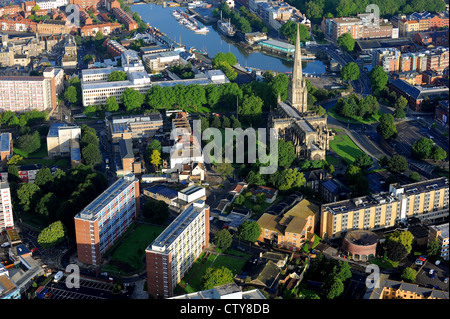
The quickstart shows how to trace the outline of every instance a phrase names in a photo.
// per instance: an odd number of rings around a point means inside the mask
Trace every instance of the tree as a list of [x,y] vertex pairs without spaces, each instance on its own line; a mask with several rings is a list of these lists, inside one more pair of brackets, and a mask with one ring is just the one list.
[[348,52],[352,52],[354,48],[356,40],[355,42],[355,40],[350,33],[345,33],[338,37],[338,38],[337,42],[338,46]]
[[281,139],[281,140],[278,141],[278,162],[279,166],[286,168],[290,167],[297,157],[294,146],[293,146],[292,142]]
[[406,115],[404,109],[398,108],[399,109],[395,109],[393,113],[394,117],[400,119],[406,118]]
[[406,282],[413,283],[416,281],[417,271],[411,268],[412,267],[409,267],[405,268],[401,276],[402,279]]
[[111,112],[115,112],[119,110],[119,105],[117,101],[115,96],[110,96],[112,97],[108,97],[106,101],[106,111]]
[[153,140],[149,143],[148,144],[146,150],[146,154],[149,161],[151,161],[152,154],[154,150],[156,150],[160,153],[162,153],[162,147],[161,143],[157,140],[155,139],[151,139]]
[[8,167],[10,165],[18,165],[23,161],[23,157],[20,155],[17,154],[13,155],[7,162]]
[[411,154],[414,158],[422,160],[425,159],[430,158],[434,143],[432,140],[424,137],[423,137],[414,142],[411,148]]
[[393,115],[386,113],[385,113],[379,118],[379,123],[376,128],[378,133],[380,134],[382,138],[386,140],[391,138],[395,138],[397,135],[397,129],[394,123],[394,119]]
[[28,134],[20,136],[18,140],[18,147],[23,151],[30,154],[38,150],[41,146],[41,142],[40,138],[39,133],[40,132],[36,131],[32,134]]
[[223,266],[224,267],[218,268],[207,268],[205,275],[202,278],[202,285],[204,290],[206,290],[214,288],[214,287],[222,285],[233,282],[233,278],[234,276],[231,270]]
[[231,163],[218,163],[214,166],[214,170],[218,173],[223,177],[225,178],[230,177],[232,177],[234,173],[234,168]]
[[261,229],[259,225],[256,221],[252,221],[246,220],[238,227],[238,230],[239,238],[252,242],[253,242],[257,241],[261,233]]
[[83,132],[82,135],[80,142],[81,146],[83,147],[88,145],[91,144],[96,145],[94,146],[98,147],[100,142],[98,136],[95,134],[97,133],[87,132]]
[[339,278],[331,278],[326,281],[322,287],[322,294],[324,298],[329,299],[334,299],[341,295],[342,294],[344,290],[344,286],[342,282]]
[[260,97],[253,94],[249,95],[245,95],[241,103],[239,104],[238,109],[238,113],[240,118],[246,122],[255,124],[260,120],[262,112],[263,101]]
[[151,161],[150,161],[152,165],[154,165],[155,168],[157,168],[162,164],[161,153],[157,150],[156,149],[152,151],[151,157]]
[[64,239],[65,235],[65,230],[64,226],[61,221],[56,221],[44,229],[42,231],[38,236],[38,244],[45,248],[45,249],[50,248],[56,245],[62,241]]
[[232,52],[222,53],[224,52],[218,52],[213,58],[211,62],[214,67],[218,67],[216,66],[221,62],[225,62],[229,64],[231,66],[235,65],[237,62],[237,60],[235,56]]
[[42,217],[46,220],[49,221],[53,220],[58,209],[60,204],[60,202],[58,198],[54,193],[50,192],[46,194],[45,194],[39,201],[36,207],[36,212]]
[[435,145],[432,150],[431,153],[430,158],[434,160],[435,161],[444,161],[447,157],[447,152],[439,146]]
[[427,248],[427,253],[430,257],[433,256],[435,257],[439,255],[441,247],[439,242],[439,238],[438,240],[437,238],[432,241],[428,243]]
[[403,172],[407,170],[408,168],[408,163],[407,159],[403,156],[397,154],[392,157],[392,158],[388,160],[388,162],[387,166],[389,170],[395,173]]
[[132,88],[127,88],[122,94],[121,98],[121,102],[122,102],[128,112],[138,109],[140,109],[144,101],[144,95],[141,94],[136,90]]
[[45,168],[41,168],[36,175],[36,177],[34,183],[40,187],[42,189],[47,188],[53,181],[53,176],[51,172],[50,168],[46,167]]
[[76,87],[72,85],[71,85],[65,90],[64,95],[64,99],[68,101],[71,104],[76,104],[78,101],[78,93]]
[[376,65],[369,73],[369,78],[371,82],[372,88],[374,92],[378,92],[377,95],[385,87],[388,81],[388,75],[385,71],[382,66]]
[[149,200],[147,201],[146,201],[143,207],[143,215],[147,218],[148,218],[151,223],[159,224],[163,224],[165,222],[169,215],[169,208],[167,204],[163,201],[157,201]]
[[372,158],[367,154],[365,153],[363,153],[356,158],[353,164],[354,165],[359,167],[364,170],[372,166],[373,162]]
[[[288,39],[289,39],[290,43],[295,45],[296,43],[297,27],[297,23],[291,20],[289,20],[279,29],[279,33]],[[299,26],[300,37],[300,41],[303,42],[307,41],[310,39],[309,32],[306,26],[301,24]]]
[[8,165],[8,177],[7,179],[9,183],[13,182],[18,183],[20,182],[20,178],[19,171],[16,165]]
[[397,230],[392,233],[391,233],[387,236],[386,237],[387,241],[393,241],[400,242],[405,248],[408,254],[411,253],[413,240],[414,238],[411,232],[407,231],[401,231]]
[[96,166],[102,162],[102,155],[97,145],[91,144],[89,144],[84,147],[82,147],[82,152],[81,152],[85,163],[88,165]]
[[395,262],[403,260],[408,254],[407,250],[406,249],[402,243],[397,241],[388,241],[386,244],[386,251],[387,257],[391,260]]
[[221,229],[214,237],[214,242],[215,246],[223,251],[227,250],[231,245],[232,241],[232,236],[230,232],[226,229]]
[[17,192],[17,196],[19,201],[19,203],[23,208],[26,211],[32,211],[41,195],[41,191],[39,187],[39,186],[34,183],[26,183],[21,185]]

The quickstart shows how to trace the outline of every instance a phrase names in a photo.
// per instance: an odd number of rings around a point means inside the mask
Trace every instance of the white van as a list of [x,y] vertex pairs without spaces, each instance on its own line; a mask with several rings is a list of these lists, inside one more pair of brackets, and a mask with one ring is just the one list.
[[10,246],[10,242],[6,242],[2,244],[1,247],[4,248]]
[[63,276],[63,272],[62,271],[58,271],[55,275],[53,281],[57,283]]

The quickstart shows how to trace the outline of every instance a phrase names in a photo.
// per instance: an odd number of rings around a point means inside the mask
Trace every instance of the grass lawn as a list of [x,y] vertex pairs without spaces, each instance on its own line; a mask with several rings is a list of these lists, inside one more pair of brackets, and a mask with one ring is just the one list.
[[[125,271],[123,272],[141,270],[145,265],[143,260],[145,256],[145,249],[164,229],[164,227],[153,226],[149,225],[141,224],[129,233],[125,237],[113,251],[109,265],[106,265],[103,270],[112,272]],[[126,267],[121,268],[122,265]]]
[[330,146],[336,154],[345,160],[348,164],[352,164],[356,158],[364,153],[349,137],[348,135],[336,135],[333,141],[330,141]]
[[388,260],[384,261],[384,260],[380,258],[377,258],[370,260],[370,263],[374,264],[378,266],[383,269],[390,269],[395,268],[398,266],[398,262],[394,262],[390,260]]
[[184,291],[189,293],[202,290],[202,278],[208,268],[220,268],[223,266],[231,270],[235,274],[240,273],[245,264],[247,259],[236,258],[236,257],[225,255],[216,255],[212,254],[208,256],[207,260],[203,262],[204,253],[202,253],[188,272],[184,275],[183,279],[182,279],[177,287],[182,289],[181,286],[185,286]]
[[328,164],[333,165],[335,168],[341,165],[340,160],[332,156],[328,155],[326,155],[326,160]]
[[13,149],[14,155],[19,155],[23,157],[24,159],[31,158],[42,158],[48,156],[47,149],[47,144],[45,140],[46,139],[42,140],[41,141],[41,147],[36,151],[32,153],[28,153],[22,150],[16,145],[13,146]]
[[335,109],[337,107],[335,106],[331,108],[330,108],[327,113],[332,117],[336,119],[345,123],[356,124],[370,124],[375,123],[379,121],[379,119],[383,113],[380,109],[376,115],[373,115],[369,117],[371,118],[366,118],[358,117],[352,118],[344,117],[338,114]]

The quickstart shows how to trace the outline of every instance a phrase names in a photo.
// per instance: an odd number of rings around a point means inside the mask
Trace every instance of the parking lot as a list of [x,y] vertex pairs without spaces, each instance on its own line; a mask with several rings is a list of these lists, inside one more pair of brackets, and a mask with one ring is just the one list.
[[113,289],[114,285],[111,283],[98,282],[87,280],[81,279],[79,288],[68,288],[65,283],[65,276],[57,283],[49,282],[46,287],[48,290],[45,299],[80,299],[84,300],[95,299],[124,299],[128,298],[128,294],[119,293],[121,294],[113,294]]
[[[416,278],[416,284],[429,288],[432,288],[440,290],[448,291],[449,286],[447,281],[447,283],[444,282],[445,278],[449,276],[449,270],[447,266],[443,263],[436,265],[431,262],[427,261],[421,268],[418,272]],[[433,274],[430,274],[431,269],[433,270]],[[435,276],[433,279],[434,274]]]

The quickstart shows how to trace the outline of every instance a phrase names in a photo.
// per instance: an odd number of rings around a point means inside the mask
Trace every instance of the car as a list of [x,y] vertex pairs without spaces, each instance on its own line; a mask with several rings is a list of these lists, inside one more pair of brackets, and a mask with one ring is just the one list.
[[434,271],[434,269],[430,269],[429,274],[432,275],[433,275]]
[[4,248],[10,246],[10,242],[6,242],[2,244],[1,247]]
[[434,273],[431,277],[431,279],[435,279],[436,277],[436,273]]
[[435,265],[438,265],[442,262],[440,260],[436,260]]
[[447,277],[444,279],[444,283],[448,283],[449,277]]
[[418,259],[415,261],[416,266],[417,265],[422,266],[423,265],[423,261],[422,261]]
[[35,247],[34,247],[29,250],[32,252],[36,252],[39,250]]
[[418,259],[422,261],[426,261],[426,257],[422,256],[421,255]]

